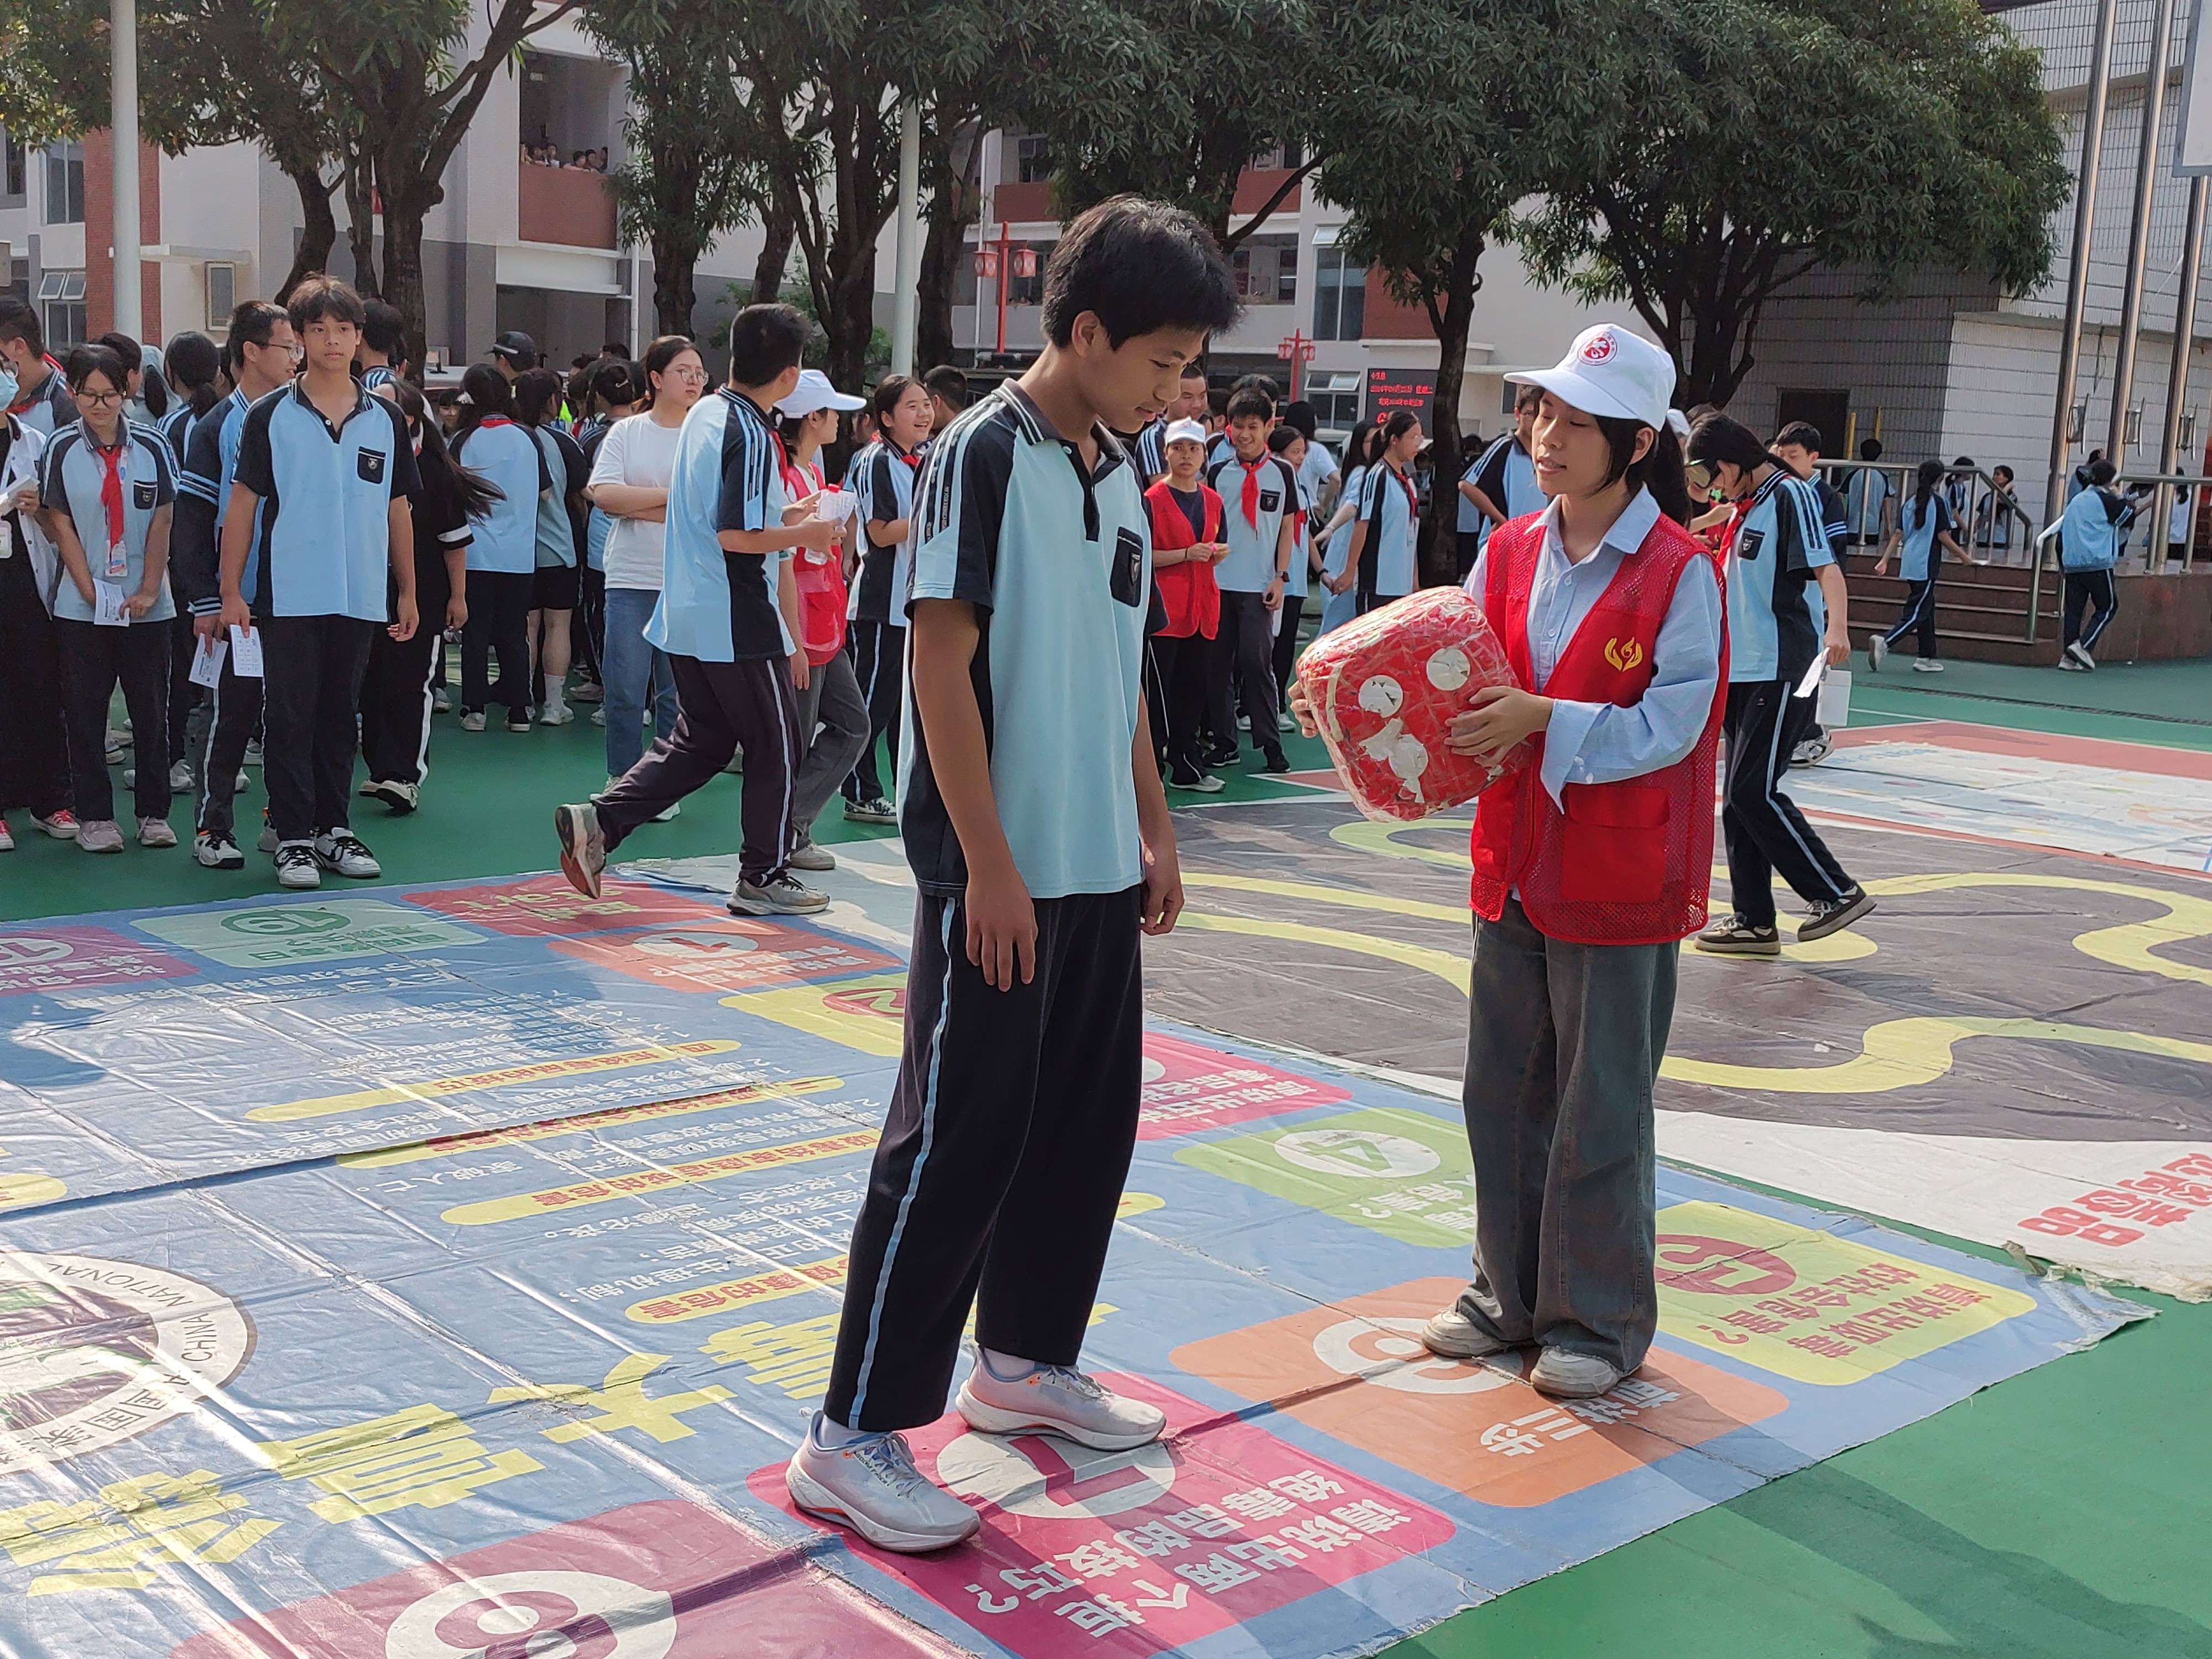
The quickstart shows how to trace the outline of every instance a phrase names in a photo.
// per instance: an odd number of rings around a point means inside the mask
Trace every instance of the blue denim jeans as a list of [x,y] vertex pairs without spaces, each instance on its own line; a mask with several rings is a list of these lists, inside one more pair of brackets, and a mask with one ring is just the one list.
[[1654,1086],[1672,1024],[1679,946],[1578,944],[1547,938],[1529,921],[1517,900],[1509,898],[1499,922],[1475,919],[1463,1105],[1476,1188],[1475,1274],[1457,1307],[1480,1329],[1516,1347],[1534,1343],[1597,1358],[1627,1373],[1642,1364],[1656,1332]]
[[619,780],[640,760],[645,747],[642,726],[648,689],[652,693],[656,734],[665,739],[672,733],[679,710],[674,678],[666,656],[643,639],[643,631],[660,599],[658,591],[609,587],[605,595],[605,632],[602,662],[607,773]]

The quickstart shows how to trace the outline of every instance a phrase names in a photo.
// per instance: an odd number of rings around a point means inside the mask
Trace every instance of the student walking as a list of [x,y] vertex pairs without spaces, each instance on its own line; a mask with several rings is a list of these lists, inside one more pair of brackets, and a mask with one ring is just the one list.
[[1275,688],[1279,729],[1296,730],[1296,723],[1287,712],[1288,690],[1297,655],[1298,631],[1315,573],[1312,535],[1315,505],[1304,466],[1309,442],[1302,430],[1285,421],[1268,434],[1268,450],[1291,468],[1297,499],[1295,517],[1295,537],[1281,602],[1272,620],[1271,673]]
[[124,848],[105,757],[109,704],[119,682],[135,734],[137,839],[145,848],[174,848],[179,840],[167,820],[172,798],[167,750],[167,685],[173,606],[166,576],[175,483],[171,456],[157,432],[125,418],[126,365],[108,347],[90,345],[71,351],[69,389],[82,417],[57,433],[45,451],[40,495],[64,573],[54,602],[78,847],[88,853],[118,853]]
[[1566,1398],[1602,1395],[1643,1364],[1657,1326],[1652,1093],[1672,1024],[1680,941],[1705,921],[1717,752],[1725,701],[1725,639],[1720,587],[1710,555],[1680,526],[1690,514],[1680,447],[1668,416],[1675,370],[1664,351],[1615,324],[1585,330],[1555,369],[1515,378],[1541,389],[1531,453],[1548,509],[1494,529],[1469,580],[1525,687],[1482,690],[1449,726],[1454,750],[1493,759],[1527,741],[1531,762],[1480,797],[1472,840],[1474,932],[1463,1105],[1474,1174],[1477,1224],[1473,1282],[1421,1334],[1431,1352],[1462,1359],[1537,1347],[1529,1379],[1540,1391]]
[[800,511],[786,497],[769,410],[796,389],[807,324],[790,306],[758,304],[743,309],[732,323],[730,383],[694,406],[681,428],[665,504],[665,584],[645,637],[669,655],[682,703],[676,729],[596,800],[556,809],[562,868],[577,888],[596,897],[607,854],[639,826],[713,780],[742,748],[745,757],[739,875],[727,907],[737,915],[806,914],[826,908],[827,896],[799,883],[788,872],[796,838],[794,786],[800,753],[795,690],[806,676],[806,657],[783,620],[798,605],[787,549],[825,551],[837,542],[838,525]]
[[556,422],[563,389],[558,374],[541,367],[518,377],[514,387],[516,418],[538,447],[552,486],[538,501],[536,517],[536,561],[525,636],[532,658],[532,677],[539,724],[557,726],[574,720],[565,701],[565,684],[570,665],[572,617],[580,598],[580,557],[588,468],[577,442]]
[[1316,539],[1322,550],[1321,586],[1325,595],[1316,637],[1351,621],[1358,613],[1356,582],[1340,585],[1338,580],[1352,565],[1352,527],[1358,519],[1365,477],[1375,460],[1376,432],[1371,424],[1363,422],[1354,428],[1346,447],[1344,479],[1335,511]]
[[2116,473],[2112,463],[2100,456],[2084,467],[2084,487],[2069,501],[2059,524],[2059,552],[2064,586],[2062,653],[2057,667],[2072,672],[2094,671],[2098,665],[2093,652],[2118,609],[2118,592],[2113,572],[2136,515],[2137,501],[2112,487]]
[[[528,625],[536,582],[539,503],[554,488],[552,468],[529,429],[515,422],[510,379],[501,370],[509,359],[501,356],[498,365],[472,364],[463,377],[460,418],[450,453],[497,490],[481,518],[473,521],[467,557],[469,607],[462,639],[462,728],[471,732],[486,729],[486,705],[495,701],[506,708],[509,732],[528,732],[532,724],[531,657]],[[496,653],[500,667],[496,684],[490,678],[490,658]]]
[[[798,634],[807,659],[807,676],[796,697],[801,760],[793,786],[796,843],[789,861],[794,870],[813,872],[836,869],[836,856],[812,839],[812,826],[869,744],[872,723],[845,645],[848,623],[844,544],[841,541],[824,550],[799,548],[791,555],[799,610]],[[805,369],[793,393],[778,403],[785,494],[793,503],[815,500],[825,488],[819,457],[823,446],[836,437],[842,415],[865,408],[866,400],[839,392],[822,371]]]
[[1356,594],[1355,614],[1362,614],[1413,591],[1418,583],[1416,565],[1419,511],[1410,466],[1424,440],[1420,422],[1410,410],[1394,411],[1375,434],[1376,459],[1364,474],[1350,533],[1346,564],[1335,579],[1338,591]]
[[[79,829],[70,803],[70,779],[59,640],[52,610],[61,572],[58,557],[45,532],[40,515],[40,477],[46,437],[12,415],[0,415],[0,814],[12,807],[27,807],[35,827],[56,839],[74,839]],[[0,851],[13,850],[14,839],[0,815]],[[9,372],[0,368],[0,395],[10,389]]]
[[[303,350],[301,374],[287,390],[262,398],[246,412],[222,531],[222,625],[258,637],[263,660],[264,767],[277,881],[288,888],[319,887],[322,871],[363,879],[381,874],[377,860],[349,829],[349,789],[356,751],[358,712],[371,635],[380,626],[403,644],[416,632],[414,537],[410,499],[422,488],[404,422],[397,404],[362,390],[349,372],[366,313],[359,295],[337,278],[311,277],[292,290],[287,313]],[[245,584],[249,564],[254,572],[251,602]]]
[[[1738,505],[1727,555],[1728,682],[1723,730],[1726,754],[1723,819],[1735,909],[1699,933],[1696,947],[1708,953],[1778,957],[1781,950],[1771,883],[1778,870],[1808,907],[1796,937],[1806,943],[1836,932],[1875,908],[1875,901],[1850,878],[1781,786],[1796,746],[1811,731],[1816,706],[1808,687],[1816,659],[1838,666],[1850,660],[1846,589],[1829,543],[1823,502],[1815,488],[1776,459],[1751,431],[1724,415],[1711,414],[1689,434],[1688,459],[1709,471],[1723,495]],[[1814,583],[1826,602],[1818,611],[1810,600]]]
[[[707,374],[696,345],[683,336],[656,338],[643,355],[642,371],[649,404],[645,411],[616,420],[602,439],[586,489],[591,501],[611,522],[605,545],[605,621],[602,662],[607,787],[611,788],[636,764],[645,748],[642,729],[649,697],[656,738],[665,742],[673,736],[679,710],[674,672],[666,657],[645,635],[663,588],[666,507],[682,427],[707,386]],[[677,804],[671,801],[667,816],[676,816]]]
[[878,383],[869,403],[880,435],[855,477],[864,546],[851,599],[850,636],[856,677],[870,710],[871,738],[845,787],[847,819],[871,824],[893,823],[897,816],[878,769],[875,747],[880,737],[894,778],[897,771],[907,637],[904,605],[909,580],[912,500],[933,406],[920,382],[893,374]]
[[1271,394],[1247,384],[1233,393],[1227,410],[1229,450],[1206,467],[1205,482],[1224,502],[1227,553],[1213,568],[1221,598],[1220,625],[1214,644],[1209,696],[1213,737],[1219,747],[1206,757],[1212,767],[1237,763],[1236,718],[1240,705],[1267,773],[1282,774],[1290,769],[1282,746],[1272,662],[1272,617],[1282,604],[1296,544],[1298,494],[1295,470],[1268,448],[1268,433],[1275,415]]
[[1168,726],[1164,735],[1168,787],[1202,793],[1219,793],[1225,785],[1207,769],[1204,732],[1211,659],[1219,624],[1220,600],[1214,568],[1227,553],[1224,506],[1218,494],[1201,480],[1206,434],[1201,422],[1185,417],[1170,423],[1164,436],[1165,475],[1146,491],[1156,583],[1165,619],[1152,642],[1163,684]]
[[1901,547],[1900,574],[1908,584],[1908,594],[1897,622],[1887,634],[1874,635],[1868,642],[1870,671],[1879,672],[1886,664],[1892,646],[1910,633],[1917,633],[1917,653],[1913,666],[1919,672],[1942,672],[1942,665],[1937,659],[1936,593],[1944,549],[1964,558],[1957,537],[1958,523],[1939,488],[1945,472],[1942,462],[1931,459],[1920,464],[1914,491],[1901,506],[1896,527],[1892,530],[1875,564],[1874,574],[1887,575],[1890,556]]
[[[372,631],[361,703],[361,749],[367,776],[359,792],[399,815],[416,811],[427,772],[441,633],[465,628],[467,617],[466,556],[473,520],[489,511],[491,486],[453,462],[424,398],[413,383],[395,378],[384,381],[378,393],[398,405],[416,459],[420,487],[410,498],[416,609],[420,624],[411,637],[403,641],[381,629]],[[396,615],[398,594],[395,578],[387,598]]]
[[[227,324],[225,353],[234,392],[191,428],[175,508],[173,558],[179,589],[192,618],[197,650],[221,649],[222,659],[210,694],[206,730],[197,761],[194,858],[202,867],[240,869],[246,861],[235,838],[234,803],[240,768],[262,728],[264,684],[262,677],[239,674],[221,617],[223,603],[221,538],[233,502],[236,470],[246,420],[252,404],[288,387],[297,366],[299,349],[287,312],[265,301],[248,301],[235,307]],[[251,557],[239,574],[240,595],[249,611],[261,602],[262,561]],[[273,826],[261,840],[261,851],[276,851]],[[260,526],[250,527],[249,544],[258,547]]]
[[[1815,635],[1830,635],[1827,595],[1832,585],[1839,592],[1843,589],[1842,560],[1849,543],[1849,509],[1844,499],[1820,469],[1823,439],[1817,427],[1800,420],[1784,426],[1769,446],[1775,459],[1817,492],[1820,505],[1821,527],[1836,574],[1831,579],[1825,566],[1817,573],[1816,582],[1802,588]],[[1803,732],[1790,749],[1790,765],[1802,767],[1820,763],[1832,750],[1832,737],[1817,720],[1817,698],[1813,698],[1814,707],[1807,712]],[[1848,661],[1848,653],[1832,665],[1839,667]]]
[[920,887],[901,1067],[849,1249],[848,1287],[826,1399],[786,1474],[794,1502],[891,1550],[920,1553],[958,1544],[980,1524],[973,1509],[921,1479],[901,1432],[942,1413],[971,1304],[975,1314],[975,1362],[955,1403],[969,1425],[988,1435],[1048,1431],[1100,1449],[1130,1449],[1158,1439],[1166,1417],[1149,1403],[1116,1395],[1077,1370],[1135,1138],[1143,1059],[1139,938],[1171,930],[1183,902],[1173,830],[1153,758],[1140,678],[1149,594],[1146,505],[1132,463],[1111,432],[1133,429],[1175,395],[1174,370],[1237,315],[1231,276],[1212,239],[1190,216],[1125,196],[1090,210],[1066,226],[1045,273],[1042,351],[1029,370],[973,407],[933,447],[921,495],[912,602],[912,721],[900,804],[906,845]]

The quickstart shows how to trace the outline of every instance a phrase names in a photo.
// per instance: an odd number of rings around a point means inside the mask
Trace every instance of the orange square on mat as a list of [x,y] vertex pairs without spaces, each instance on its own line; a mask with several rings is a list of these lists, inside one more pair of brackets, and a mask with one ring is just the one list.
[[1480,1366],[1428,1355],[1417,1340],[1421,1322],[1458,1297],[1463,1281],[1441,1278],[1405,1284],[1186,1346],[1171,1356],[1176,1366],[1255,1401],[1266,1401],[1313,1428],[1487,1504],[1536,1507],[1781,1413],[1789,1402],[1779,1392],[1683,1356],[1655,1352],[1638,1373],[1595,1401],[1551,1401],[1514,1373],[1528,1360],[1516,1353]]

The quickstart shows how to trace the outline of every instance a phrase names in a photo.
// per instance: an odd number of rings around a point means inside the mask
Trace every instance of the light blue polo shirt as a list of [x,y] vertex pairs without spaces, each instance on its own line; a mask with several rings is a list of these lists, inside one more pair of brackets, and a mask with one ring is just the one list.
[[[123,499],[124,574],[108,575],[109,543],[103,496],[105,471],[94,439],[81,422],[61,428],[46,447],[43,459],[40,497],[42,506],[72,520],[94,580],[120,586],[126,598],[138,591],[143,580],[148,532],[157,513],[174,501],[175,476],[167,444],[156,428],[125,420],[118,435],[118,465]],[[66,575],[58,584],[52,611],[58,619],[92,623],[94,611]],[[176,615],[169,584],[163,581],[154,605],[138,623],[165,622]]]
[[1386,599],[1401,597],[1414,591],[1418,515],[1411,489],[1411,475],[1399,473],[1387,463],[1378,463],[1368,470],[1361,483],[1358,521],[1367,526],[1367,534],[1362,546],[1360,574],[1355,583],[1356,591]]
[[[1264,450],[1260,459],[1249,465],[1236,455],[1233,448],[1204,470],[1203,480],[1220,495],[1224,506],[1224,535],[1229,551],[1215,566],[1216,582],[1223,592],[1262,593],[1279,573],[1278,539],[1282,522],[1297,511],[1299,497],[1294,470],[1279,456]],[[1248,474],[1255,485],[1252,520],[1246,517],[1243,501]]]
[[2061,521],[2060,547],[2062,567],[2067,570],[2112,569],[2116,564],[2135,514],[2134,502],[2107,487],[2085,487],[2069,501]]
[[538,568],[573,568],[577,562],[573,525],[564,496],[568,472],[567,459],[561,447],[562,439],[548,428],[527,428],[538,449],[547,474],[549,489],[538,497],[535,530]]
[[355,387],[355,404],[336,428],[307,398],[303,377],[252,404],[242,424],[234,479],[259,498],[258,526],[249,564],[254,570],[252,610],[256,617],[343,616],[378,623],[388,621],[392,501],[421,493],[420,476],[403,415],[396,404]]
[[1825,506],[1817,487],[1778,466],[1756,491],[1731,540],[1727,582],[1730,683],[1766,682],[1781,677],[1795,683],[1806,672],[1820,649],[1825,611],[1814,583],[1816,570],[1834,562],[1824,520]]
[[664,652],[711,663],[788,656],[794,649],[776,601],[780,556],[726,553],[718,538],[722,530],[759,531],[780,526],[787,501],[775,440],[764,412],[744,394],[725,386],[692,406],[679,432],[665,511],[663,586],[644,637]]
[[[1103,427],[1093,428],[1099,463],[1088,474],[1076,445],[1061,438],[1024,393],[1011,381],[974,405],[934,441],[918,491],[911,605],[928,599],[963,599],[975,607],[982,630],[971,673],[985,726],[991,780],[1000,824],[1024,885],[1034,898],[1121,892],[1143,878],[1131,757],[1142,696],[1141,669],[1152,561],[1148,513],[1132,459]],[[958,896],[965,888],[968,866],[933,772],[927,733],[908,685],[900,757],[899,813],[905,849],[921,889],[933,895]]]
[[483,517],[471,520],[472,538],[466,557],[466,569],[495,574],[531,574],[537,568],[540,495],[552,484],[552,476],[538,443],[528,428],[504,417],[490,417],[456,439],[451,454],[500,489],[502,498],[491,502]]
[[1917,499],[1917,492],[1905,494],[1899,507],[1899,526],[1901,535],[1899,574],[1907,581],[1923,581],[1929,579],[1931,564],[1940,566],[1940,547],[1936,538],[1942,532],[1957,533],[1955,520],[1947,501],[1939,490],[1931,490],[1924,511]]

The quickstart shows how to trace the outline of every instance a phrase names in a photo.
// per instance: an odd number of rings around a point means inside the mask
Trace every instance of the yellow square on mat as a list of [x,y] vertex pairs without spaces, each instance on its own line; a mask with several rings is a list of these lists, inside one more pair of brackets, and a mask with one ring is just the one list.
[[2034,1299],[2023,1293],[1736,1207],[1694,1200],[1660,1211],[1656,1264],[1663,1332],[1793,1380],[1827,1386],[1852,1383],[2033,1310]]
[[754,992],[722,998],[724,1006],[760,1016],[872,1054],[895,1058],[902,1053],[906,973],[902,970],[789,988]]

